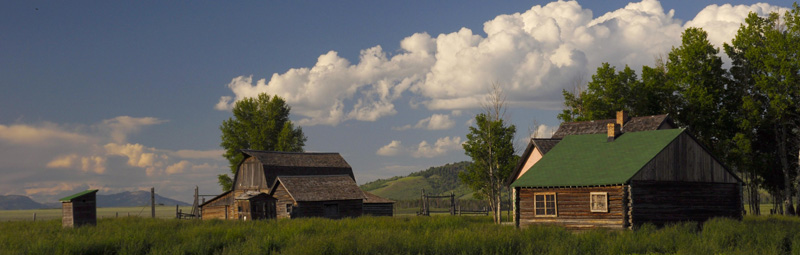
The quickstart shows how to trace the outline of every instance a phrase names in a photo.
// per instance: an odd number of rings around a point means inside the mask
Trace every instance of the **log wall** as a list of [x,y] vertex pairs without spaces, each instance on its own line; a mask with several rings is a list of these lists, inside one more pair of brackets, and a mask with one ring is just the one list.
[[291,205],[293,207],[297,205],[294,200],[290,195],[282,184],[279,182],[277,187],[274,187],[274,191],[271,195],[277,200],[275,207],[276,214],[276,218],[280,219],[287,218],[291,218],[291,212],[287,210],[287,205]]
[[688,221],[702,222],[713,217],[728,217],[742,219],[742,202],[740,192],[740,184],[722,183],[672,182],[636,181],[630,185],[630,217],[634,227],[648,222],[657,225],[662,225],[673,222]]
[[[623,186],[611,186],[609,187],[556,188],[520,188],[518,201],[519,206],[518,210],[519,218],[518,223],[520,227],[537,224],[554,224],[563,226],[569,229],[578,230],[596,228],[600,227],[618,229],[626,227],[625,203],[625,199]],[[542,217],[534,215],[534,193],[541,192],[552,192],[556,194],[556,203],[557,213],[556,217]],[[590,201],[590,192],[607,192],[608,196],[608,212],[591,212]]]

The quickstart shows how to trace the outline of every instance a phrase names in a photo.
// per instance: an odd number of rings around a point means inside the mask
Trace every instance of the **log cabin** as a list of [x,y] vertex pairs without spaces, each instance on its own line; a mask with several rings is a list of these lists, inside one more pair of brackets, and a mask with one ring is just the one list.
[[[672,129],[677,128],[674,122],[667,114],[636,117],[629,117],[627,112],[623,111],[617,111],[615,119],[609,119],[589,121],[571,122],[562,123],[551,138],[531,138],[529,143],[512,172],[505,181],[505,185],[509,186],[520,177],[566,136],[571,135],[594,134],[601,134],[607,132],[607,125],[610,123],[615,123],[619,125],[621,131],[630,132],[634,132],[651,130]],[[512,199],[516,197],[512,188]],[[512,201],[512,210],[516,210],[513,207],[516,203]]]
[[620,124],[607,123],[607,134],[566,135],[544,156],[510,185],[514,191],[514,207],[515,224],[519,227],[537,224],[556,224],[575,230],[603,227],[612,229],[635,228],[645,223],[662,225],[673,222],[689,221],[701,222],[713,217],[741,218],[743,212],[741,180],[711,154],[709,150],[683,129],[662,129],[621,133]]

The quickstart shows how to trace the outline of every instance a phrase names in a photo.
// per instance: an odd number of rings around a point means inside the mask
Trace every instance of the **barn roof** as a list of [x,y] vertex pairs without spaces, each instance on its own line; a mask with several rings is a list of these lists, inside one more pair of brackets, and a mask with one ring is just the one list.
[[511,184],[512,187],[547,187],[584,186],[624,184],[685,130],[681,129],[663,129],[657,130],[624,133],[612,142],[607,142],[607,134],[570,135],[565,137],[544,157],[535,164],[522,176]]
[[264,151],[242,149],[242,152],[248,156],[257,158],[263,165],[268,166],[301,167],[322,167],[345,168],[352,168],[339,153],[320,153],[298,152],[286,152]]
[[376,203],[395,203],[395,201],[384,198],[365,191],[366,192],[363,192],[365,197],[364,202],[365,203],[371,203],[369,204]]
[[83,191],[66,197],[59,199],[59,201],[64,202],[69,202],[73,200],[74,199],[81,197],[85,195],[95,193],[99,191],[96,189],[91,189],[89,190]]
[[[616,123],[616,119],[605,119],[603,120],[599,120],[562,123],[557,130],[552,136],[552,138],[563,138],[568,135],[599,134],[607,132],[607,123]],[[636,132],[641,131],[656,130],[665,123],[667,123],[673,127],[676,127],[666,113],[662,115],[657,115],[637,117],[633,117],[622,125],[622,132]]]
[[276,182],[273,186],[270,195],[276,189],[279,183],[285,187],[290,196],[296,201],[327,201],[338,200],[365,199],[364,192],[359,188],[354,180],[349,175],[318,175],[316,176],[281,176],[277,177]]

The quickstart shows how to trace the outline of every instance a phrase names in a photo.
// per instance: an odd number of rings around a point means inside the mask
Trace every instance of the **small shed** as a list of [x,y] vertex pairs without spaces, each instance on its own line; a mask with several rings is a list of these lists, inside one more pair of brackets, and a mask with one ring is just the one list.
[[384,198],[373,194],[368,192],[364,192],[365,197],[363,201],[363,215],[380,216],[393,216],[394,209],[394,205],[395,201]]
[[78,227],[84,225],[96,225],[96,194],[98,190],[94,189],[95,190],[88,190],[71,195],[60,199],[62,203],[62,227]]
[[357,217],[363,215],[363,207],[364,193],[349,175],[338,175],[322,176],[278,176],[269,194],[277,199],[276,206],[277,218],[323,217],[335,219],[347,217]]
[[244,221],[249,220],[274,219],[276,215],[275,211],[276,199],[266,193],[260,192],[247,192],[235,197],[234,205],[237,209],[236,214],[236,218]]
[[218,219],[235,219],[233,210],[232,206],[234,201],[233,191],[228,191],[221,194],[216,197],[205,202],[200,205],[201,215],[202,220]]

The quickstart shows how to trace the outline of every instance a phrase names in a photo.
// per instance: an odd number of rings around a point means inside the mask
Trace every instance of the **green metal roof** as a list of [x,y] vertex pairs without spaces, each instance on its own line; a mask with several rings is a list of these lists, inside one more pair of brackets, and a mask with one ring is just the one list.
[[82,196],[88,194],[93,193],[99,191],[96,189],[92,190],[88,190],[71,195],[63,198],[59,199],[59,201],[64,202],[69,202],[74,199]]
[[611,142],[607,142],[607,134],[572,135],[567,136],[552,149],[522,176],[510,185],[514,187],[545,187],[586,186],[624,184],[678,136],[685,130],[681,129],[665,129],[658,130],[624,133]]

